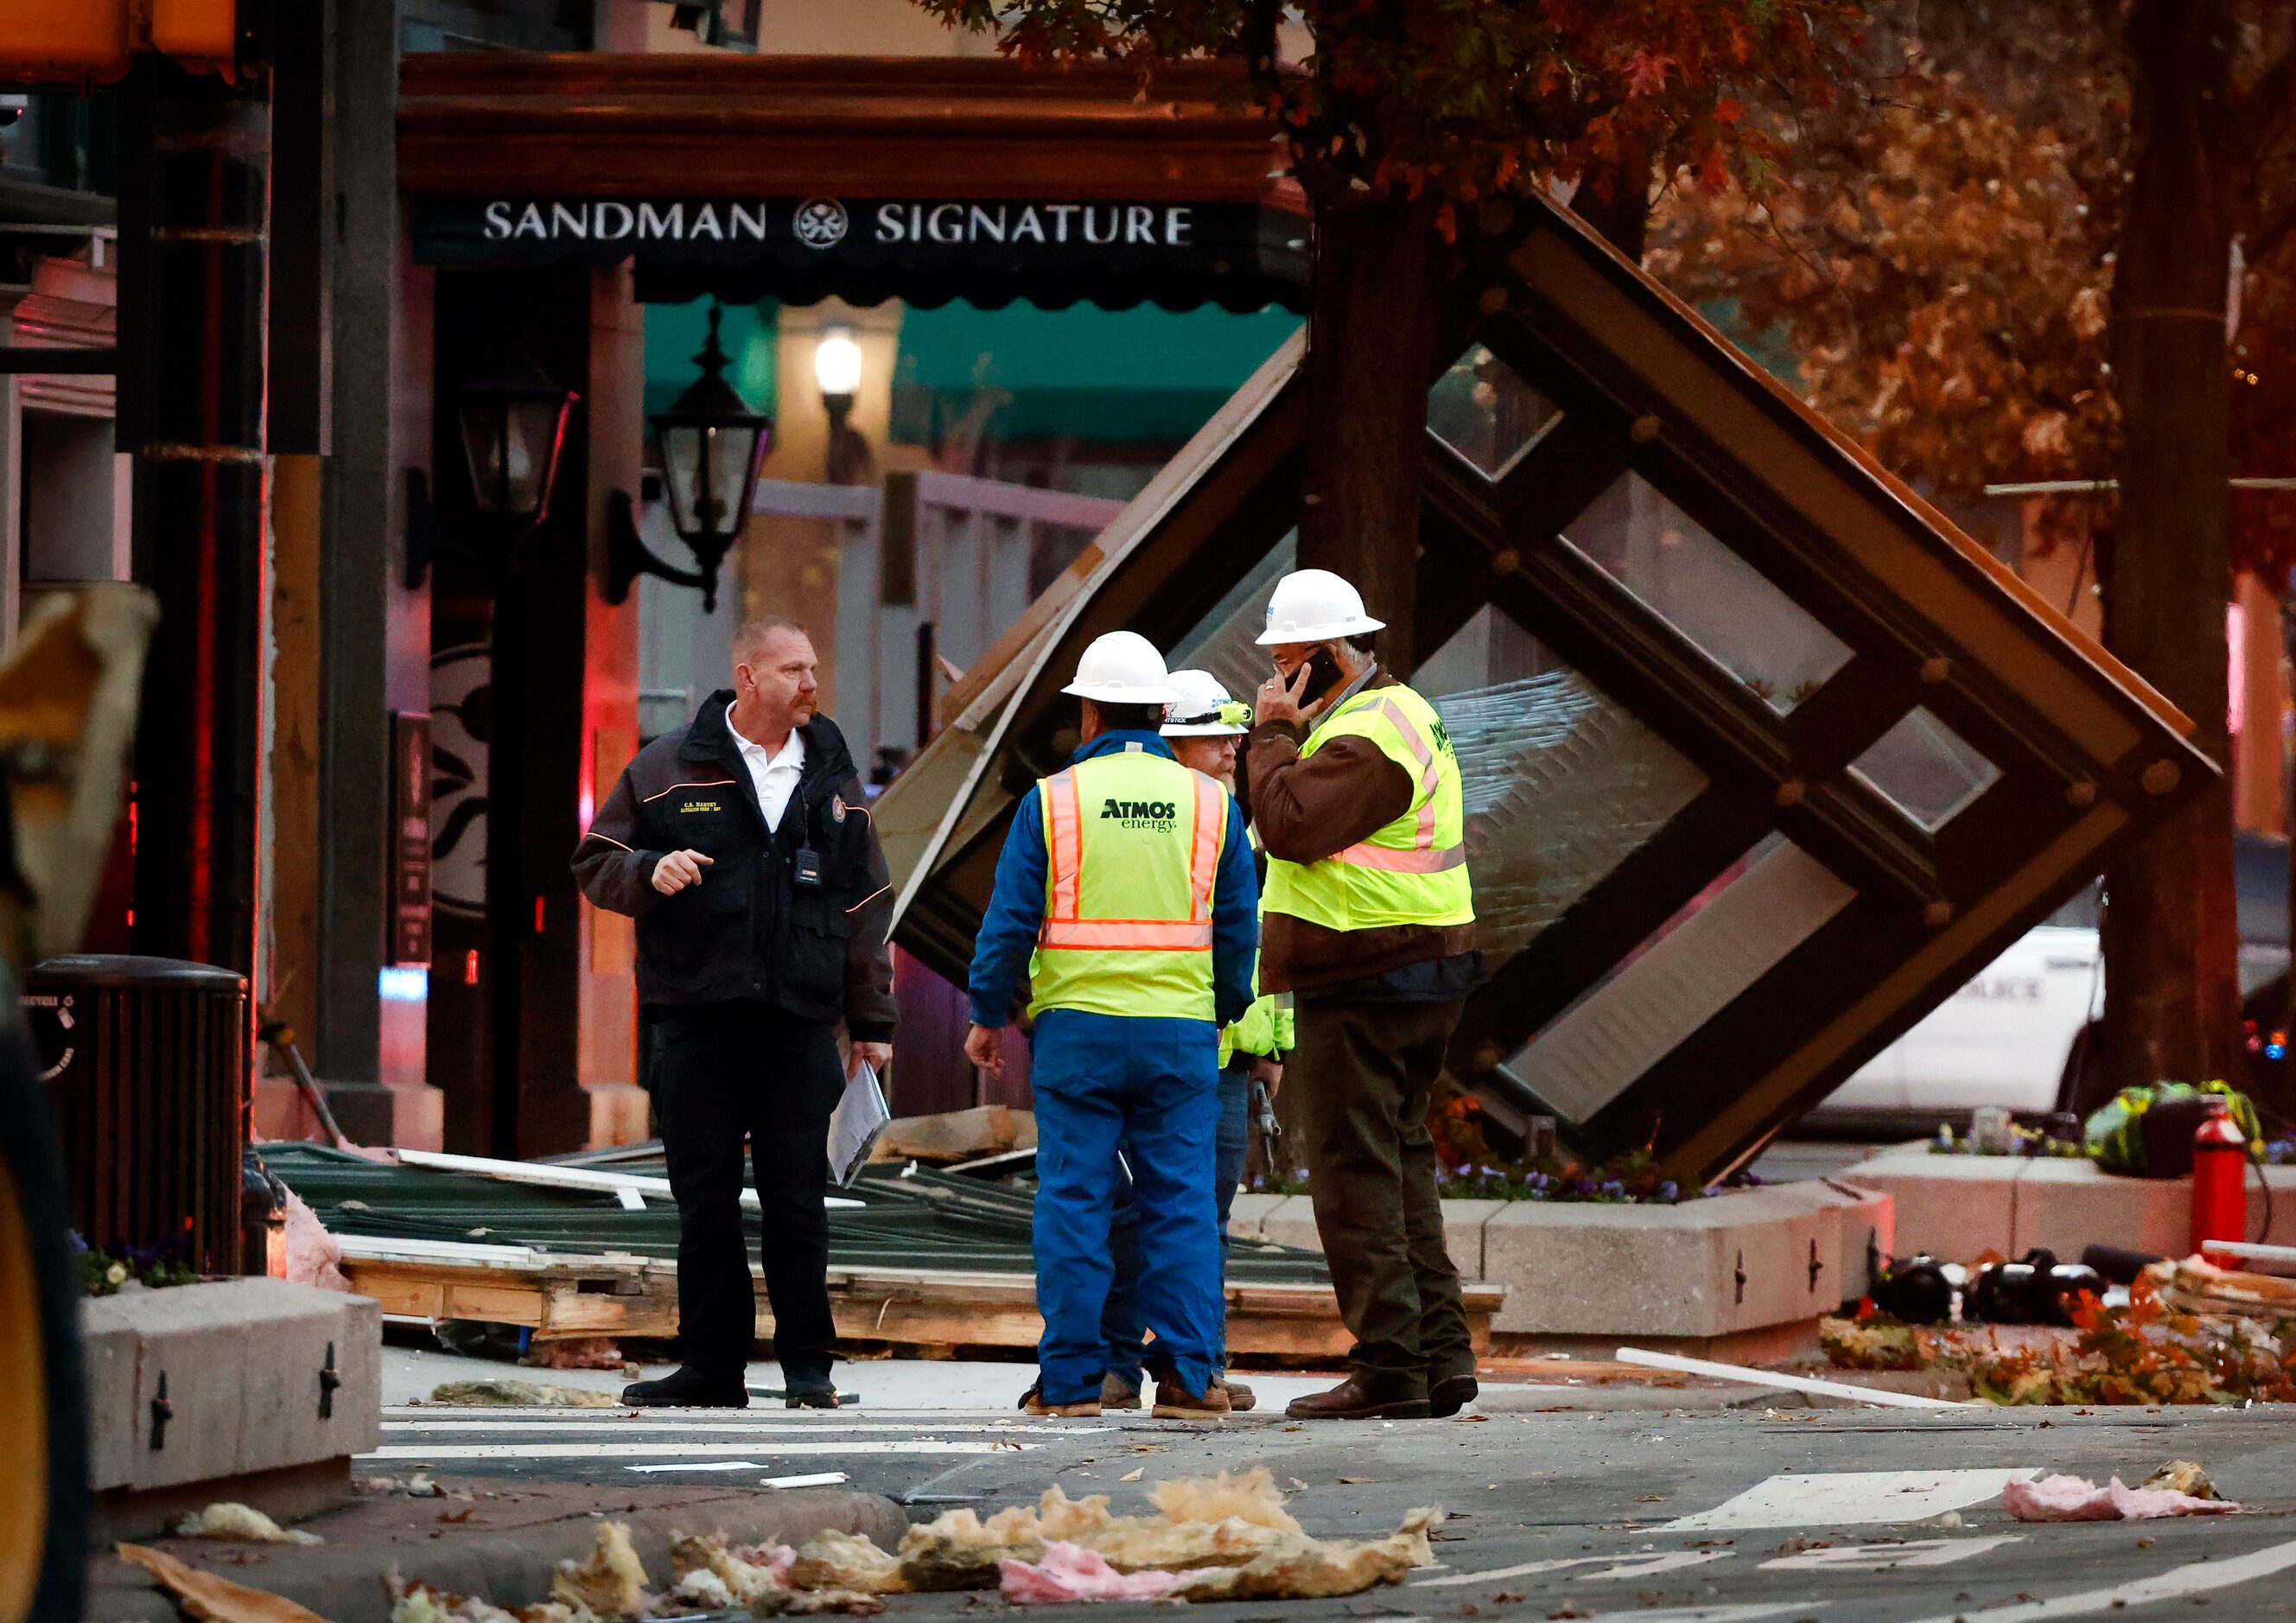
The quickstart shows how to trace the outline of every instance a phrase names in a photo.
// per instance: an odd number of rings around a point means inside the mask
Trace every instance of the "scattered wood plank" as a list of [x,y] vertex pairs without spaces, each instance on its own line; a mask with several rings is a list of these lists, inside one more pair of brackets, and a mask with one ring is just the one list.
[[[342,1266],[355,1291],[377,1300],[386,1314],[428,1319],[466,1319],[525,1327],[541,1340],[585,1337],[655,1338],[673,1335],[676,1323],[676,1268],[671,1261],[627,1256],[569,1257],[529,1250],[522,1259],[500,1255],[521,1248],[472,1246],[486,1257],[392,1253],[387,1242],[347,1245]],[[1026,1275],[867,1267],[831,1269],[830,1293],[840,1338],[931,1347],[1035,1347],[1043,1333],[1032,1278]],[[1228,1340],[1232,1352],[1312,1360],[1342,1358],[1352,1345],[1329,1285],[1253,1283],[1227,1287]],[[1505,1295],[1501,1287],[1472,1282],[1464,1287],[1467,1313],[1478,1352],[1488,1347],[1489,1322]],[[762,1337],[772,1332],[761,1273],[752,1266]]]
[[2296,1280],[2255,1273],[2221,1269],[2197,1256],[2180,1260],[2152,1264],[2144,1271],[2169,1306],[2197,1314],[2221,1314],[2272,1320],[2296,1316]]

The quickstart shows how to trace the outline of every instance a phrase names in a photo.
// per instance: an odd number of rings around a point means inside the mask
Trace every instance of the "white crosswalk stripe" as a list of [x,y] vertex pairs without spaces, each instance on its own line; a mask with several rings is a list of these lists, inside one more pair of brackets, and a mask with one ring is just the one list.
[[2027,1480],[2039,1474],[2037,1467],[1890,1471],[1816,1472],[1774,1475],[1710,1511],[1669,1521],[1658,1530],[1668,1532],[1835,1527],[1856,1524],[1903,1524],[1994,1500],[2010,1480]]
[[356,1458],[361,1462],[426,1462],[527,1459],[719,1458],[764,1451],[773,1457],[840,1455],[987,1455],[997,1452],[1036,1451],[1043,1444],[918,1438],[872,1441],[865,1445],[839,1440],[776,1443],[770,1450],[759,1450],[755,1441],[724,1443],[587,1440],[573,1442],[531,1441],[509,1443],[390,1444]]

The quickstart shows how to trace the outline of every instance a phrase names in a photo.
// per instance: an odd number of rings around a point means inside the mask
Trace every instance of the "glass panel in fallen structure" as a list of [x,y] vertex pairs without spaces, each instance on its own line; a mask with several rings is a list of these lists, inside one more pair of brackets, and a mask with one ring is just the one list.
[[1781,715],[1789,714],[1849,662],[1852,652],[1818,620],[1640,476],[1631,472],[1617,480],[1566,529],[1565,539]]
[[1472,344],[1430,389],[1427,423],[1430,431],[1488,480],[1504,478],[1561,416],[1561,411],[1483,345]]
[[1488,969],[1504,963],[1707,789],[1706,775],[1504,613],[1488,605],[1423,664],[1414,682],[1440,714],[1461,765],[1479,940]]
[[1570,1123],[1587,1122],[1845,908],[1857,894],[1853,889],[1784,837],[1774,834],[1726,870],[1543,1029],[1505,1064],[1510,1074]]
[[1997,767],[1931,711],[1918,708],[1908,714],[1852,763],[1850,771],[1928,832],[1935,832],[1964,810],[2001,775]]

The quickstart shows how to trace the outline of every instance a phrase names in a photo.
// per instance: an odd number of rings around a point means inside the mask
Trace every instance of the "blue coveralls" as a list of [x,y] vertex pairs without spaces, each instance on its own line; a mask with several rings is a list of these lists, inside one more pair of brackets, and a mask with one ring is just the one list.
[[[1114,1274],[1109,1250],[1111,1217],[1125,1154],[1140,1213],[1140,1314],[1156,1340],[1149,1359],[1194,1396],[1206,1391],[1224,1340],[1221,1225],[1217,1216],[1218,1029],[1240,1018],[1251,1003],[1258,933],[1256,876],[1242,817],[1233,803],[1213,895],[1215,1021],[1114,1016],[1059,1007],[1042,1012],[1034,1030],[1030,1076],[1038,1135],[1033,1242],[1039,1310],[1046,1324],[1039,1349],[1041,1397],[1054,1406],[1098,1399],[1108,1359],[1100,1321]],[[1032,787],[1019,803],[999,863],[968,980],[972,1022],[995,1029],[1007,1023],[1045,914],[1048,868],[1039,793]],[[1106,733],[1078,750],[1070,764],[1135,747],[1171,758],[1169,748],[1153,731]]]

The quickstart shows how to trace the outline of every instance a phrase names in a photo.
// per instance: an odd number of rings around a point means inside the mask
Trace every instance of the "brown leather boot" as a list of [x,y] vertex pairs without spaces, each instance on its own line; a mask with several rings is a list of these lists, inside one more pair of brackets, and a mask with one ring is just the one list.
[[1295,1419],[1423,1418],[1431,1414],[1427,1395],[1401,1381],[1356,1374],[1332,1389],[1295,1398],[1287,1407],[1287,1415]]
[[1024,1412],[1031,1416],[1048,1417],[1098,1417],[1102,1413],[1102,1404],[1096,1399],[1067,1404],[1048,1404],[1043,1398],[1040,1391],[1032,1390],[1024,1401]]
[[1155,1389],[1152,1418],[1222,1419],[1233,1411],[1228,1393],[1215,1379],[1201,1398],[1188,1393],[1174,1381],[1160,1379]]
[[1231,1379],[1225,1374],[1214,1376],[1214,1383],[1226,1392],[1231,1412],[1239,1413],[1249,1412],[1256,1407],[1257,1401],[1256,1395],[1250,1387]]
[[1103,1410],[1137,1411],[1142,1407],[1141,1397],[1138,1389],[1113,1373],[1103,1375],[1101,1400]]

